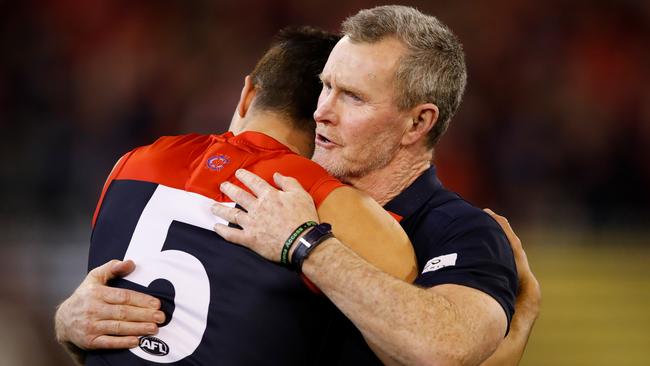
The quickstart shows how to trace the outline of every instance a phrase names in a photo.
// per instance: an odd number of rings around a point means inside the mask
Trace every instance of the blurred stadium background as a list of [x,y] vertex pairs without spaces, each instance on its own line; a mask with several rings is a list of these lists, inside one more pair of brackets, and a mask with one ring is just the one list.
[[[457,33],[465,45],[470,76],[467,93],[459,113],[437,149],[436,162],[445,183],[479,206],[492,208],[510,219],[528,250],[531,263],[543,286],[543,310],[521,365],[650,365],[650,72],[650,2],[641,0],[597,1],[494,1],[414,1],[406,3],[439,17]],[[132,147],[149,143],[159,135],[225,131],[244,78],[278,29],[288,24],[309,24],[336,31],[341,21],[361,8],[379,5],[366,0],[304,2],[292,0],[217,1],[49,0],[0,1],[0,259],[0,365],[70,365],[53,340],[51,318],[56,306],[84,277],[91,215],[102,183],[117,158]]]

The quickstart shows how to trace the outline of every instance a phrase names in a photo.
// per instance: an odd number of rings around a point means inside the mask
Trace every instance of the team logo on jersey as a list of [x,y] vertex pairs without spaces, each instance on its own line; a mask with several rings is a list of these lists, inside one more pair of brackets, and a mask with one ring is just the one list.
[[229,162],[230,164],[230,159],[227,155],[223,154],[219,154],[211,157],[207,160],[207,167],[212,170],[219,171],[223,169]]
[[139,348],[148,353],[152,355],[159,356],[166,356],[169,352],[169,346],[165,342],[158,338],[151,336],[145,336],[140,338],[139,344]]

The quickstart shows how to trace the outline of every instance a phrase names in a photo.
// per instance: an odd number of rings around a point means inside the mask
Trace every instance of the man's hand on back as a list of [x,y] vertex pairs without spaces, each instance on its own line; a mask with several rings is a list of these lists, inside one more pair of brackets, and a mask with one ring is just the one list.
[[282,244],[291,235],[291,231],[307,221],[319,221],[318,214],[311,196],[303,188],[295,178],[283,176],[277,172],[273,177],[280,190],[277,189],[258,176],[244,169],[239,169],[236,173],[236,177],[251,190],[252,194],[231,183],[227,182],[221,185],[220,190],[244,209],[232,208],[216,203],[212,208],[213,213],[227,221],[241,226],[243,230],[220,224],[215,225],[214,230],[225,239],[245,246],[271,261],[280,262]]

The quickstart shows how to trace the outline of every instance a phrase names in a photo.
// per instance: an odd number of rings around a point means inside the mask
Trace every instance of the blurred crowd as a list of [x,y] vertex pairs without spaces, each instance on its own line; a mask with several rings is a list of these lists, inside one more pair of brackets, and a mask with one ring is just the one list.
[[[134,146],[151,143],[158,135],[224,131],[235,106],[242,81],[277,29],[289,24],[310,24],[336,31],[340,21],[360,8],[374,5],[367,1],[354,1],[332,7],[331,3],[280,1],[219,2],[205,1],[50,0],[0,3],[0,125],[2,129],[1,218],[4,222],[36,217],[63,222],[70,217],[90,217],[103,180],[117,158]],[[650,5],[643,1],[529,1],[502,0],[490,2],[411,2],[422,10],[438,16],[460,36],[466,50],[469,72],[469,84],[463,105],[437,150],[436,163],[446,184],[479,205],[493,207],[520,221],[532,225],[642,227],[648,220],[650,169]]]
[[[650,7],[648,2],[638,1],[519,2],[505,1],[483,5],[476,18],[466,20],[460,31],[467,51],[470,76],[469,89],[460,113],[439,157],[441,166],[458,165],[459,186],[476,195],[477,201],[499,208],[510,216],[533,225],[597,228],[627,228],[643,226],[650,222],[650,89]],[[453,161],[459,154],[463,160]]]

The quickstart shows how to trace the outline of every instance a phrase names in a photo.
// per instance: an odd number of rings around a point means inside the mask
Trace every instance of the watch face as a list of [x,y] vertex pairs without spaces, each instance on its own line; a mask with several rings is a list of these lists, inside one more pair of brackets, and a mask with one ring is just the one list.
[[319,231],[322,233],[326,233],[331,231],[331,225],[328,223],[321,223],[318,227]]

